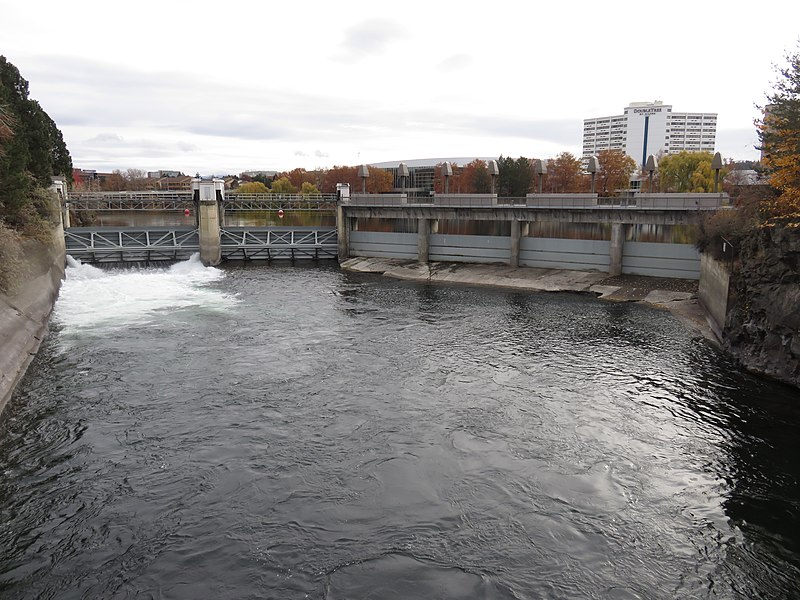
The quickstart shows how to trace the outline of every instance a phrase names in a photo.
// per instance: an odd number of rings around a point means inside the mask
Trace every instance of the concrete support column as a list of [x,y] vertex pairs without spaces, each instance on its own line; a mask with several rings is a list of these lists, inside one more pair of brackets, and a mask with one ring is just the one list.
[[418,221],[418,263],[427,264],[429,259],[429,246],[430,220],[421,217]]
[[620,275],[622,271],[623,250],[625,237],[625,225],[620,223],[614,223],[611,227],[610,258],[609,271],[609,275],[613,276]]
[[203,263],[207,266],[215,266],[221,262],[221,237],[219,217],[219,209],[216,199],[210,200],[201,200],[199,204],[199,231],[200,257]]
[[338,261],[341,263],[349,258],[349,244],[350,220],[345,214],[344,208],[340,202],[336,209],[336,220],[338,253]]
[[62,223],[64,228],[66,229],[71,227],[70,204],[69,202],[66,202],[62,211]]
[[521,231],[520,221],[514,219],[511,221],[510,242],[510,251],[509,266],[516,269],[519,265],[520,239]]

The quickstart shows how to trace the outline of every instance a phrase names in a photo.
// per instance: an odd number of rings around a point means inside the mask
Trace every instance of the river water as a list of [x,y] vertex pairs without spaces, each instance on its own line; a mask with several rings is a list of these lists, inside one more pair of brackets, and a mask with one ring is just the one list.
[[47,341],[0,420],[0,598],[273,598],[277,599],[790,598],[800,589],[800,463],[797,439],[800,393],[747,375],[669,314],[643,305],[606,303],[586,296],[429,286],[341,272],[333,266],[232,266],[204,269],[195,259],[166,269],[99,270],[79,264],[69,268]]

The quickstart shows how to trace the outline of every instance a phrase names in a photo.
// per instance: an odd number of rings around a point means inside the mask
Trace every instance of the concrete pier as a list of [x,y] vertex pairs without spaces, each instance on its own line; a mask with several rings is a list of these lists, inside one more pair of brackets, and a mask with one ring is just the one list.
[[421,217],[418,221],[418,262],[422,264],[427,264],[429,259],[429,250],[430,220]]
[[519,220],[513,219],[510,223],[511,227],[510,234],[510,251],[509,266],[516,269],[519,265],[520,243],[521,229]]
[[201,261],[208,266],[214,266],[219,264],[222,258],[221,247],[221,205],[224,199],[224,182],[220,179],[203,179],[198,177],[192,180],[192,187],[195,199],[198,203],[199,239]]
[[338,246],[338,258],[339,262],[346,261],[349,257],[349,236],[350,224],[349,217],[345,217],[344,207],[341,202],[337,203],[336,212],[337,242]]
[[612,223],[611,228],[610,261],[608,274],[612,276],[616,276],[622,274],[622,265],[623,251],[625,236],[625,226],[620,223]]

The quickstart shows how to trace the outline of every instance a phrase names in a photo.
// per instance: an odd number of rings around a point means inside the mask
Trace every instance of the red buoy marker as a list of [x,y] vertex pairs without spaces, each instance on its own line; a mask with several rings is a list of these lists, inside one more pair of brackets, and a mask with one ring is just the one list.
[[279,209],[277,213],[278,217],[282,219],[284,217],[284,213],[283,209]]

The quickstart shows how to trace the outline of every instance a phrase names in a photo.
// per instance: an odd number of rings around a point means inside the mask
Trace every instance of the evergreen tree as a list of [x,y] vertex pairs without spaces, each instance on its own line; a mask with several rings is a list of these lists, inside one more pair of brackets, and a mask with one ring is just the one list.
[[0,107],[5,125],[13,124],[0,139],[0,216],[14,226],[23,226],[30,215],[29,207],[36,205],[35,198],[42,196],[36,193],[36,187],[46,188],[50,186],[53,174],[71,178],[72,162],[61,133],[53,121],[35,100],[29,98],[28,82],[23,78],[16,67],[0,55]]

